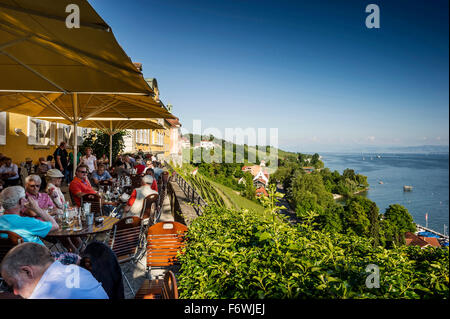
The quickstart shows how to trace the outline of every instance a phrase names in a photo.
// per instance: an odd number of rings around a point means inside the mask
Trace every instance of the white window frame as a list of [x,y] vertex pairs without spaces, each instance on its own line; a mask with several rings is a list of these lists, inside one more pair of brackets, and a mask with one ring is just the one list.
[[30,117],[28,117],[27,122],[28,145],[40,146],[44,146],[55,145],[55,139],[56,123],[42,120]]
[[6,113],[8,112],[0,112],[0,145],[6,145],[6,140],[7,122],[6,117],[7,119]]

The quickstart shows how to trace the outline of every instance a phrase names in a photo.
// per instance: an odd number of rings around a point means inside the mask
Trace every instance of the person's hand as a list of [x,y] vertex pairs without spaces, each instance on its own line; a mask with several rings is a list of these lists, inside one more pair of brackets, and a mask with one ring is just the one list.
[[41,210],[37,202],[37,201],[30,197],[28,199],[27,197],[27,202],[24,206],[28,209],[39,214],[41,211]]

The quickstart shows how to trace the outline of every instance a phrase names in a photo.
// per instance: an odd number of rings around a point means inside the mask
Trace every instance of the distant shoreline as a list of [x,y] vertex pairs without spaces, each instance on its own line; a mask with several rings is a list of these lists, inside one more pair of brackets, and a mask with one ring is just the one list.
[[[335,200],[343,198],[344,196],[340,194],[331,194],[333,195],[333,199]],[[368,191],[370,189],[368,188],[361,190],[354,193],[352,194],[354,195],[364,192]]]

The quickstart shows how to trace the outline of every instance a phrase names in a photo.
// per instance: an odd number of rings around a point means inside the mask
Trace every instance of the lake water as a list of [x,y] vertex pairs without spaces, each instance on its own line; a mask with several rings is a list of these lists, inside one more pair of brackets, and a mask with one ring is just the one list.
[[[355,154],[321,153],[322,159],[326,167],[333,171],[337,170],[342,174],[343,170],[347,168],[354,169],[356,173],[362,174],[368,177],[370,188],[365,195],[377,204],[382,214],[390,204],[400,204],[407,208],[416,223],[426,226],[425,216],[428,212],[428,227],[443,234],[444,225],[449,226],[449,154]],[[409,192],[403,192],[403,185],[413,185],[413,190]]]

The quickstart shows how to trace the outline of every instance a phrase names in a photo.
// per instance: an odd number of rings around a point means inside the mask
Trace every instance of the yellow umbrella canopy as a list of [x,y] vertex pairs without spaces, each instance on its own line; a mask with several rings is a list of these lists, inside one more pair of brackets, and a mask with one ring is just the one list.
[[[127,118],[174,118],[159,102],[153,100],[154,93],[141,74],[117,42],[110,28],[106,23],[85,0],[0,0],[0,112],[4,111],[23,114],[34,117],[61,117],[73,124],[75,133],[79,122],[94,117],[110,118],[114,117]],[[79,28],[69,28],[65,22],[78,13],[80,23]],[[76,138],[73,152],[77,151]]]
[[[128,93],[149,94],[153,93],[143,77],[117,42],[109,26],[97,13],[86,0],[0,0],[0,75],[0,91],[17,92],[56,92],[71,93],[76,92],[111,93]],[[71,14],[77,14],[73,9],[66,11],[69,5],[77,5],[79,12],[80,28],[67,28],[66,19],[71,21]]]
[[48,93],[0,92],[0,111],[4,111],[23,114],[33,117],[61,117],[72,123],[77,123],[92,117],[111,118],[175,118],[170,113],[151,97],[147,96],[112,94],[74,94]]

